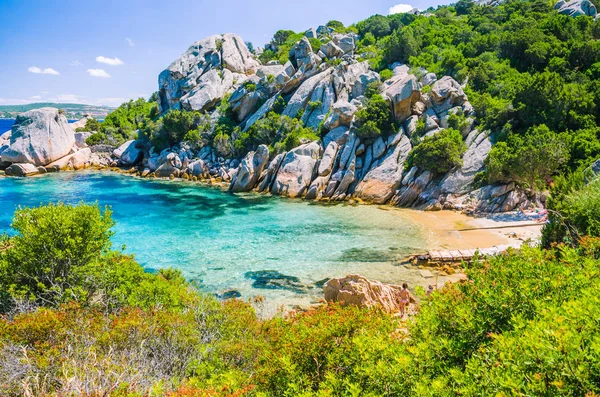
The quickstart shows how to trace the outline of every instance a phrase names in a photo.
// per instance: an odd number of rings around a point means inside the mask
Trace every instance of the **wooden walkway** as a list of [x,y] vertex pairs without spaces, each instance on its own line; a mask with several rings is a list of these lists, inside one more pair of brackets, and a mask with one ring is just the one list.
[[519,248],[515,245],[499,245],[488,248],[467,249],[457,250],[432,250],[423,255],[417,255],[415,259],[420,263],[444,263],[471,262],[476,255],[483,256],[494,256],[506,252],[510,247],[515,248]]

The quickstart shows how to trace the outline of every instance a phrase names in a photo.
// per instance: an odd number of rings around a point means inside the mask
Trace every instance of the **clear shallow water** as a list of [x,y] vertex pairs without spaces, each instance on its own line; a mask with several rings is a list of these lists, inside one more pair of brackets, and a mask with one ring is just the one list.
[[204,291],[219,293],[233,289],[239,291],[244,299],[261,294],[273,302],[304,303],[322,295],[321,289],[315,286],[306,293],[287,290],[254,288],[246,273],[251,271],[272,270],[298,278],[300,283],[308,286],[327,277],[339,277],[351,273],[358,273],[383,281],[398,282],[401,277],[394,262],[426,247],[425,231],[411,221],[400,211],[387,211],[374,206],[320,205],[304,201],[253,194],[233,195],[218,189],[193,183],[140,179],[113,173],[88,172],[48,174],[40,177],[21,179],[0,177],[0,231],[9,230],[11,217],[17,206],[36,206],[42,203],[62,201],[67,203],[92,202],[111,206],[117,223],[113,240],[115,249],[126,244],[126,252],[133,254],[148,271],[171,266],[182,270],[186,277],[199,283]]

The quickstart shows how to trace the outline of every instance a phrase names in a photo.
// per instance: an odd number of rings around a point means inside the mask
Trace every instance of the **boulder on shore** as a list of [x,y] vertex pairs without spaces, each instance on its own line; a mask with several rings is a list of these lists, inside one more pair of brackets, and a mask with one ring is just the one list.
[[325,300],[340,303],[342,306],[355,305],[359,307],[368,308],[380,307],[387,312],[391,313],[399,310],[401,298],[400,297],[401,286],[381,283],[382,282],[372,281],[360,275],[349,275],[343,278],[331,279],[323,286]]
[[74,131],[63,114],[56,108],[42,108],[29,111],[18,116],[12,128],[9,148],[3,151],[1,158],[3,162],[12,163],[26,163],[38,166],[44,166],[69,154],[75,143]]

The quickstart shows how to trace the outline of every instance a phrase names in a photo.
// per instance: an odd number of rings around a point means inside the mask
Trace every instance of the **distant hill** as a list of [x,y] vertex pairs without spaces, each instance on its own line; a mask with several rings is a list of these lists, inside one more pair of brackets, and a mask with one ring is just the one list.
[[4,105],[0,106],[0,118],[14,118],[19,114],[35,109],[46,107],[53,107],[65,110],[67,118],[72,119],[80,118],[86,115],[92,116],[96,118],[104,118],[108,113],[114,109],[110,107],[81,104],[53,103],[49,102],[45,102],[41,103],[36,103],[20,105]]

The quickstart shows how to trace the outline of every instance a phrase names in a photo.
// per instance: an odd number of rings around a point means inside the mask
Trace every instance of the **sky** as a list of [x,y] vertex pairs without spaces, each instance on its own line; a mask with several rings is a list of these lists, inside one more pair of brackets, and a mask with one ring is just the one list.
[[[295,2],[271,0],[178,0],[174,1],[162,0],[0,0],[0,105],[40,102],[83,103],[98,105],[116,106],[132,98],[147,97],[157,89],[158,74],[196,41],[214,34],[235,33],[260,48],[280,29],[303,31],[335,19],[347,25],[364,19],[374,14],[385,15],[408,8],[397,0],[304,0]],[[440,0],[413,0],[409,5],[422,9],[440,4]]]

